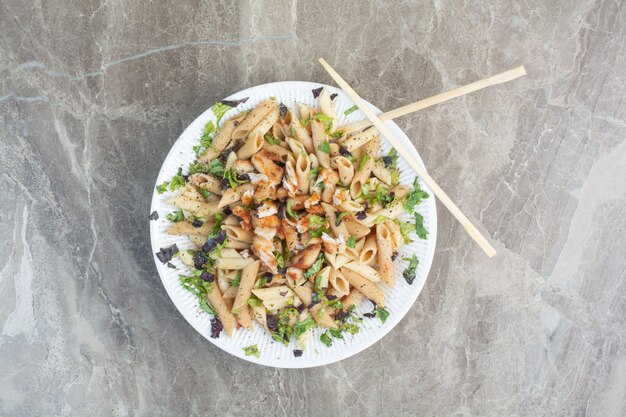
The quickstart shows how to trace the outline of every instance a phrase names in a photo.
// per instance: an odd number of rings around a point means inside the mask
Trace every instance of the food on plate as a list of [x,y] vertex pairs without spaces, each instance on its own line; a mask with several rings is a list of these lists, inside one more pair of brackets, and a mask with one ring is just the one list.
[[[165,194],[173,210],[164,217],[171,223],[166,233],[182,238],[175,244],[161,249],[157,254],[160,261],[169,266],[178,259],[190,270],[180,275],[181,286],[198,296],[200,309],[214,316],[211,322],[211,337],[219,337],[223,329],[227,335],[261,326],[279,343],[295,342],[294,357],[301,356],[314,327],[323,328],[319,340],[328,347],[345,333],[356,334],[362,319],[354,313],[355,306],[367,299],[374,303],[374,310],[364,316],[379,319],[384,323],[388,316],[383,288],[395,287],[397,272],[394,263],[402,246],[411,241],[413,235],[425,240],[428,233],[417,208],[422,200],[429,198],[416,177],[412,184],[400,184],[396,150],[383,154],[377,129],[371,127],[359,132],[346,132],[339,125],[340,119],[333,101],[336,95],[325,87],[313,90],[318,107],[298,103],[293,110],[270,96],[248,112],[236,109],[248,99],[218,102],[212,108],[215,119],[206,124],[194,149],[197,159],[185,169],[181,166],[171,179],[157,186],[158,194]],[[414,283],[418,258],[413,253],[402,275],[408,284]],[[255,345],[244,348],[246,355],[260,356],[259,348]],[[357,110],[354,106],[344,111],[346,116]],[[158,213],[150,217],[157,221]]]

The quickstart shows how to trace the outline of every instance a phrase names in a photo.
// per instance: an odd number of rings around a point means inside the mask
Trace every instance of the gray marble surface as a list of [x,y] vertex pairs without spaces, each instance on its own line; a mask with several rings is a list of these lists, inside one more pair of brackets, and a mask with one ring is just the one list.
[[[622,0],[436,1],[430,2],[282,1],[236,2],[93,0],[66,1],[0,0],[0,414],[7,416],[89,415],[316,416],[626,416],[626,103],[626,5]],[[170,301],[157,276],[150,251],[147,214],[154,181],[168,149],[189,122],[218,99],[249,86],[277,80],[331,81],[315,60],[322,55],[366,98],[387,110],[524,63],[529,76],[399,119],[400,125],[414,141],[432,175],[493,240],[500,254],[489,261],[440,206],[437,250],[427,285],[407,317],[382,341],[353,358],[326,367],[304,370],[276,370],[248,364],[216,349],[186,323]]]

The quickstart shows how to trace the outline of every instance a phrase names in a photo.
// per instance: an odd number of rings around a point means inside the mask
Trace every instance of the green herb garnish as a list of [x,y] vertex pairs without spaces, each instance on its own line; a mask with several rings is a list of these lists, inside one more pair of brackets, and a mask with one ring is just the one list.
[[320,143],[317,148],[320,151],[325,153],[330,154],[330,150],[331,151],[329,142],[326,140]]
[[423,217],[420,213],[416,212],[414,213],[415,227],[415,231],[418,236],[423,240],[427,239],[428,232],[425,228],[423,224]]
[[413,253],[411,258],[403,258],[404,260],[409,261],[409,265],[407,267],[403,272],[403,276],[409,285],[411,285],[415,279],[416,277],[416,269],[418,265],[419,261],[416,255],[414,254]]
[[353,236],[349,236],[349,237],[346,242],[346,246],[349,248],[353,248],[354,250],[356,243],[356,238]]
[[315,326],[315,322],[313,316],[309,316],[305,319],[297,323],[294,330],[294,335],[296,339],[297,339],[307,331]]
[[269,134],[265,134],[264,137],[265,140],[271,145],[277,145],[281,143],[282,142],[278,139]]
[[185,220],[185,218],[184,214],[182,210],[179,210],[173,213],[168,213],[166,217],[169,221],[174,222],[179,222]]
[[292,204],[292,200],[288,198],[286,206],[286,211],[287,215],[295,219],[296,217],[297,219],[297,214],[293,211]]
[[203,198],[207,199],[209,198],[211,194],[208,190],[202,189],[200,189],[199,192],[203,197]]
[[308,218],[308,222],[310,230],[311,229],[316,229],[322,226],[326,223],[326,218],[314,214],[310,214]]
[[325,345],[328,347],[332,346],[333,342],[328,332],[324,332],[320,337],[320,341]]
[[240,284],[242,273],[242,271],[238,269],[235,278],[231,281],[230,285],[234,287],[235,286],[239,286]]
[[315,168],[311,168],[309,173],[309,177],[311,180],[312,181],[316,181],[317,177],[318,179],[319,174],[323,168],[321,167],[317,167]]
[[428,198],[429,194],[421,189],[417,176],[414,181],[412,190],[408,193],[404,201],[403,205],[407,213],[412,214],[419,203],[424,199]]
[[353,106],[344,111],[344,115],[348,116],[350,114],[358,110],[359,109],[357,105],[353,105]]
[[177,173],[172,179],[170,183],[170,190],[173,191],[185,185],[185,179],[182,173],[182,167],[179,167]]
[[231,188],[235,188],[240,185],[248,182],[248,180],[241,180],[239,179],[237,174],[230,168],[224,172],[224,178],[227,179]]
[[162,194],[162,193],[166,192],[170,182],[166,181],[156,187],[158,194]]
[[254,307],[258,307],[262,305],[262,301],[255,296],[253,294],[248,300],[247,302],[249,306]]
[[364,153],[361,157],[361,158],[358,165],[358,171],[362,170],[366,163],[371,159],[369,155],[366,153]]
[[383,324],[384,324],[390,314],[386,309],[381,307],[378,307],[374,309],[373,314],[380,319]]
[[260,352],[258,347],[256,344],[251,346],[245,347],[242,349],[244,352],[246,356],[254,356],[258,358],[260,357]]
[[224,173],[224,168],[222,164],[218,159],[215,159],[210,162],[209,166],[208,173],[214,175],[214,176],[223,177]]
[[329,116],[322,113],[319,113],[314,116],[315,120],[319,121],[325,125],[325,129],[326,133],[330,133],[330,130],[332,126],[333,120],[333,118]]
[[320,253],[317,259],[312,265],[304,274],[304,278],[308,279],[316,274],[321,270],[324,259],[325,261],[324,252],[320,252]]

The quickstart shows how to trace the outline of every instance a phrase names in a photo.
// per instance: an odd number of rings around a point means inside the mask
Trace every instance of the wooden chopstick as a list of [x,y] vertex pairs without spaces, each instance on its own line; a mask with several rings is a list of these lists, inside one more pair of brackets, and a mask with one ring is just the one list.
[[[378,115],[379,119],[384,121],[393,119],[410,113],[415,112],[460,96],[491,86],[507,82],[526,75],[525,67],[520,66],[481,80],[465,85],[443,93],[418,101]],[[347,133],[361,130],[372,125],[371,120],[364,120],[341,128]]]
[[367,106],[363,100],[337,72],[322,58],[318,60],[324,68],[341,88],[353,101],[372,123],[414,170],[417,174],[461,224],[467,232],[478,244],[489,257],[495,256],[496,251],[487,240],[461,211],[425,170],[409,152],[407,148],[399,141],[385,125],[381,119]]

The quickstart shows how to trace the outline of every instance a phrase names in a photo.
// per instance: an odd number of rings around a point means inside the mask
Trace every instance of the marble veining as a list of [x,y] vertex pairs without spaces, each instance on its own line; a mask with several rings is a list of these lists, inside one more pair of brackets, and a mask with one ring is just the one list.
[[[626,139],[626,8],[623,1],[401,1],[177,1],[81,0],[76,2],[0,0],[0,416],[92,415],[305,416],[626,416]],[[413,140],[433,177],[493,241],[500,254],[489,261],[440,206],[437,251],[427,284],[410,313],[386,338],[357,356],[326,367],[303,370],[278,370],[254,366],[221,352],[193,330],[172,305],[157,276],[150,251],[148,227],[149,203],[156,176],[168,149],[189,122],[219,98],[260,83],[283,80],[332,82],[316,61],[322,55],[364,97],[386,111],[524,63],[529,76],[398,119],[398,123]]]

